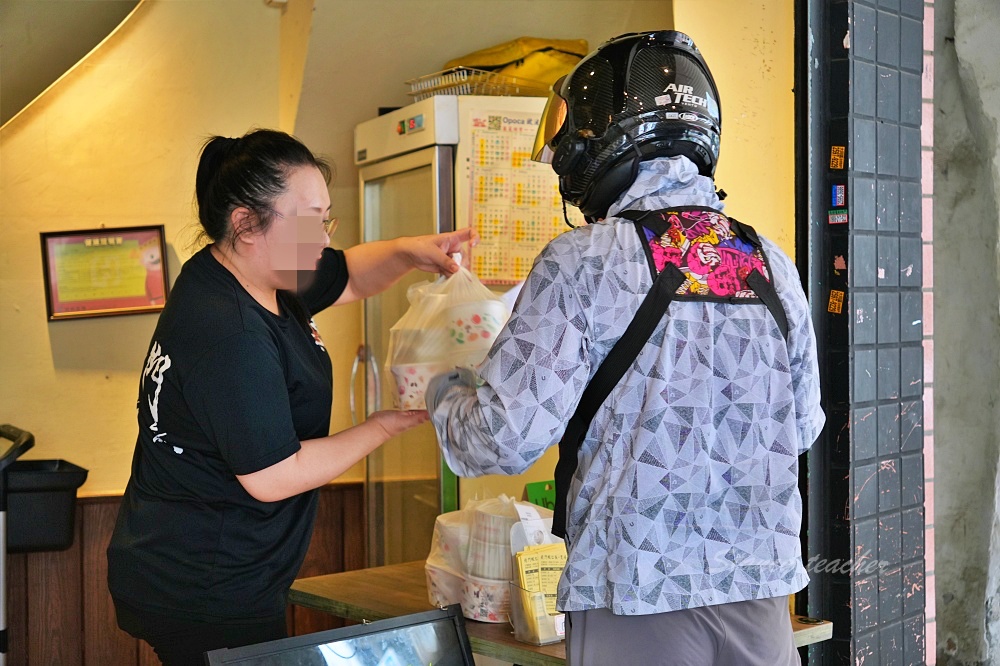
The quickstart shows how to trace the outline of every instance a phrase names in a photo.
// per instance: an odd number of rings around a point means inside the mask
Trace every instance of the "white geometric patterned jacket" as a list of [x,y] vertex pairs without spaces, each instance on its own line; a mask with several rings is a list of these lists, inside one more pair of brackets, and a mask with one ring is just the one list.
[[[558,606],[563,612],[607,608],[618,615],[647,614],[791,594],[808,584],[800,548],[801,498],[798,489],[798,456],[812,445],[823,427],[815,338],[809,308],[794,263],[772,242],[760,236],[774,284],[789,323],[786,341],[765,306],[675,300],[632,366],[598,410],[580,450],[579,462],[568,497],[567,536],[569,559],[559,585]],[[587,383],[626,328],[654,279],[635,225],[615,215],[622,210],[656,210],[676,206],[705,206],[722,211],[712,180],[701,176],[686,157],[643,162],[635,184],[610,208],[607,220],[563,233],[543,248],[522,288],[511,317],[476,374],[466,370],[436,377],[426,396],[442,451],[450,467],[460,476],[521,473],[559,441]]]

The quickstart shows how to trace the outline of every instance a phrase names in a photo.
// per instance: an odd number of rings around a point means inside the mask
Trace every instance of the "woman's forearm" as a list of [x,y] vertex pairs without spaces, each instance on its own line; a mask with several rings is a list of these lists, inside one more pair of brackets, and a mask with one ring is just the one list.
[[374,241],[363,243],[345,250],[344,254],[347,263],[349,276],[348,284],[337,303],[351,302],[369,297],[382,292],[396,282],[413,267],[412,260],[405,251],[403,244],[404,238],[382,241]]

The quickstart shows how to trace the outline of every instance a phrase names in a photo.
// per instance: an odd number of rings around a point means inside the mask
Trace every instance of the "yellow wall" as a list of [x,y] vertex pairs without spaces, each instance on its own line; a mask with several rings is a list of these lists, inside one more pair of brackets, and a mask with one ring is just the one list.
[[0,130],[0,268],[0,420],[35,433],[36,445],[26,458],[63,458],[91,470],[83,493],[117,492],[124,488],[136,435],[135,406],[138,375],[157,316],[149,314],[54,322],[46,321],[39,232],[117,226],[165,224],[169,251],[169,272],[176,277],[181,261],[191,255],[194,177],[200,144],[211,134],[240,135],[252,126],[279,125],[279,10],[244,0],[146,0],[110,38]]
[[[0,130],[0,384],[0,420],[34,432],[38,443],[28,457],[66,459],[91,470],[83,493],[118,493],[126,482],[136,433],[134,405],[141,363],[157,317],[138,315],[48,323],[46,319],[38,232],[99,227],[165,224],[171,276],[191,253],[194,228],[193,185],[198,149],[209,134],[240,135],[252,126],[292,129],[313,149],[334,159],[340,174],[332,190],[334,211],[343,220],[335,244],[348,245],[357,241],[357,184],[351,154],[353,125],[374,115],[377,107],[407,103],[405,79],[434,71],[454,56],[522,35],[587,38],[593,46],[623,31],[674,27],[690,32],[705,53],[720,86],[725,117],[719,184],[731,194],[729,212],[753,224],[788,250],[793,248],[792,11],[791,0],[755,6],[728,0],[658,0],[315,0],[291,0],[284,10],[247,0],[145,0],[119,31]],[[335,371],[334,430],[350,425],[346,393],[351,362],[360,339],[360,308],[344,308],[317,318],[325,338],[341,342],[332,352]],[[764,218],[764,210],[778,210],[776,219]],[[359,467],[348,476],[360,479]]]
[[757,3],[740,0],[674,0],[674,27],[692,37],[708,63],[720,91],[723,117],[722,147],[716,175],[717,186],[728,192],[726,212],[755,227],[794,257],[794,203],[795,191],[794,154],[794,8],[792,0],[773,0]]

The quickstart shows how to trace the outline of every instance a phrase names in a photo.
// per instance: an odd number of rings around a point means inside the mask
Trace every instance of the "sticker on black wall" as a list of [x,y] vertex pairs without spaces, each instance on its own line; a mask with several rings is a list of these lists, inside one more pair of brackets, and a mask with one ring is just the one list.
[[831,200],[831,206],[835,208],[843,208],[846,204],[846,185],[840,184],[832,185]]
[[828,312],[836,314],[841,314],[843,307],[845,292],[837,290],[831,290],[828,303]]
[[846,146],[833,145],[835,146],[831,146],[830,163],[830,169],[837,170],[841,170],[845,168]]
[[832,225],[835,224],[848,224],[848,209],[834,209],[828,211],[828,223]]

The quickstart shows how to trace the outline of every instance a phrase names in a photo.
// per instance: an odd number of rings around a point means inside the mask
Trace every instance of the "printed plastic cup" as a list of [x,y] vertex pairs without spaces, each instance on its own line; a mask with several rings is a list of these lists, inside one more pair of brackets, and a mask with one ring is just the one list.
[[398,409],[406,410],[425,409],[425,392],[430,379],[453,368],[450,363],[433,362],[429,363],[402,364],[390,368],[395,380],[397,389],[394,395],[394,401]]
[[502,328],[509,315],[505,304],[499,300],[487,300],[453,306],[447,309],[445,315],[447,319],[447,327],[450,341],[456,350],[465,347],[489,348]]
[[510,595],[509,580],[495,580],[480,578],[467,574],[462,585],[462,608],[463,614],[466,618],[483,622],[500,623],[507,623],[510,603]]

